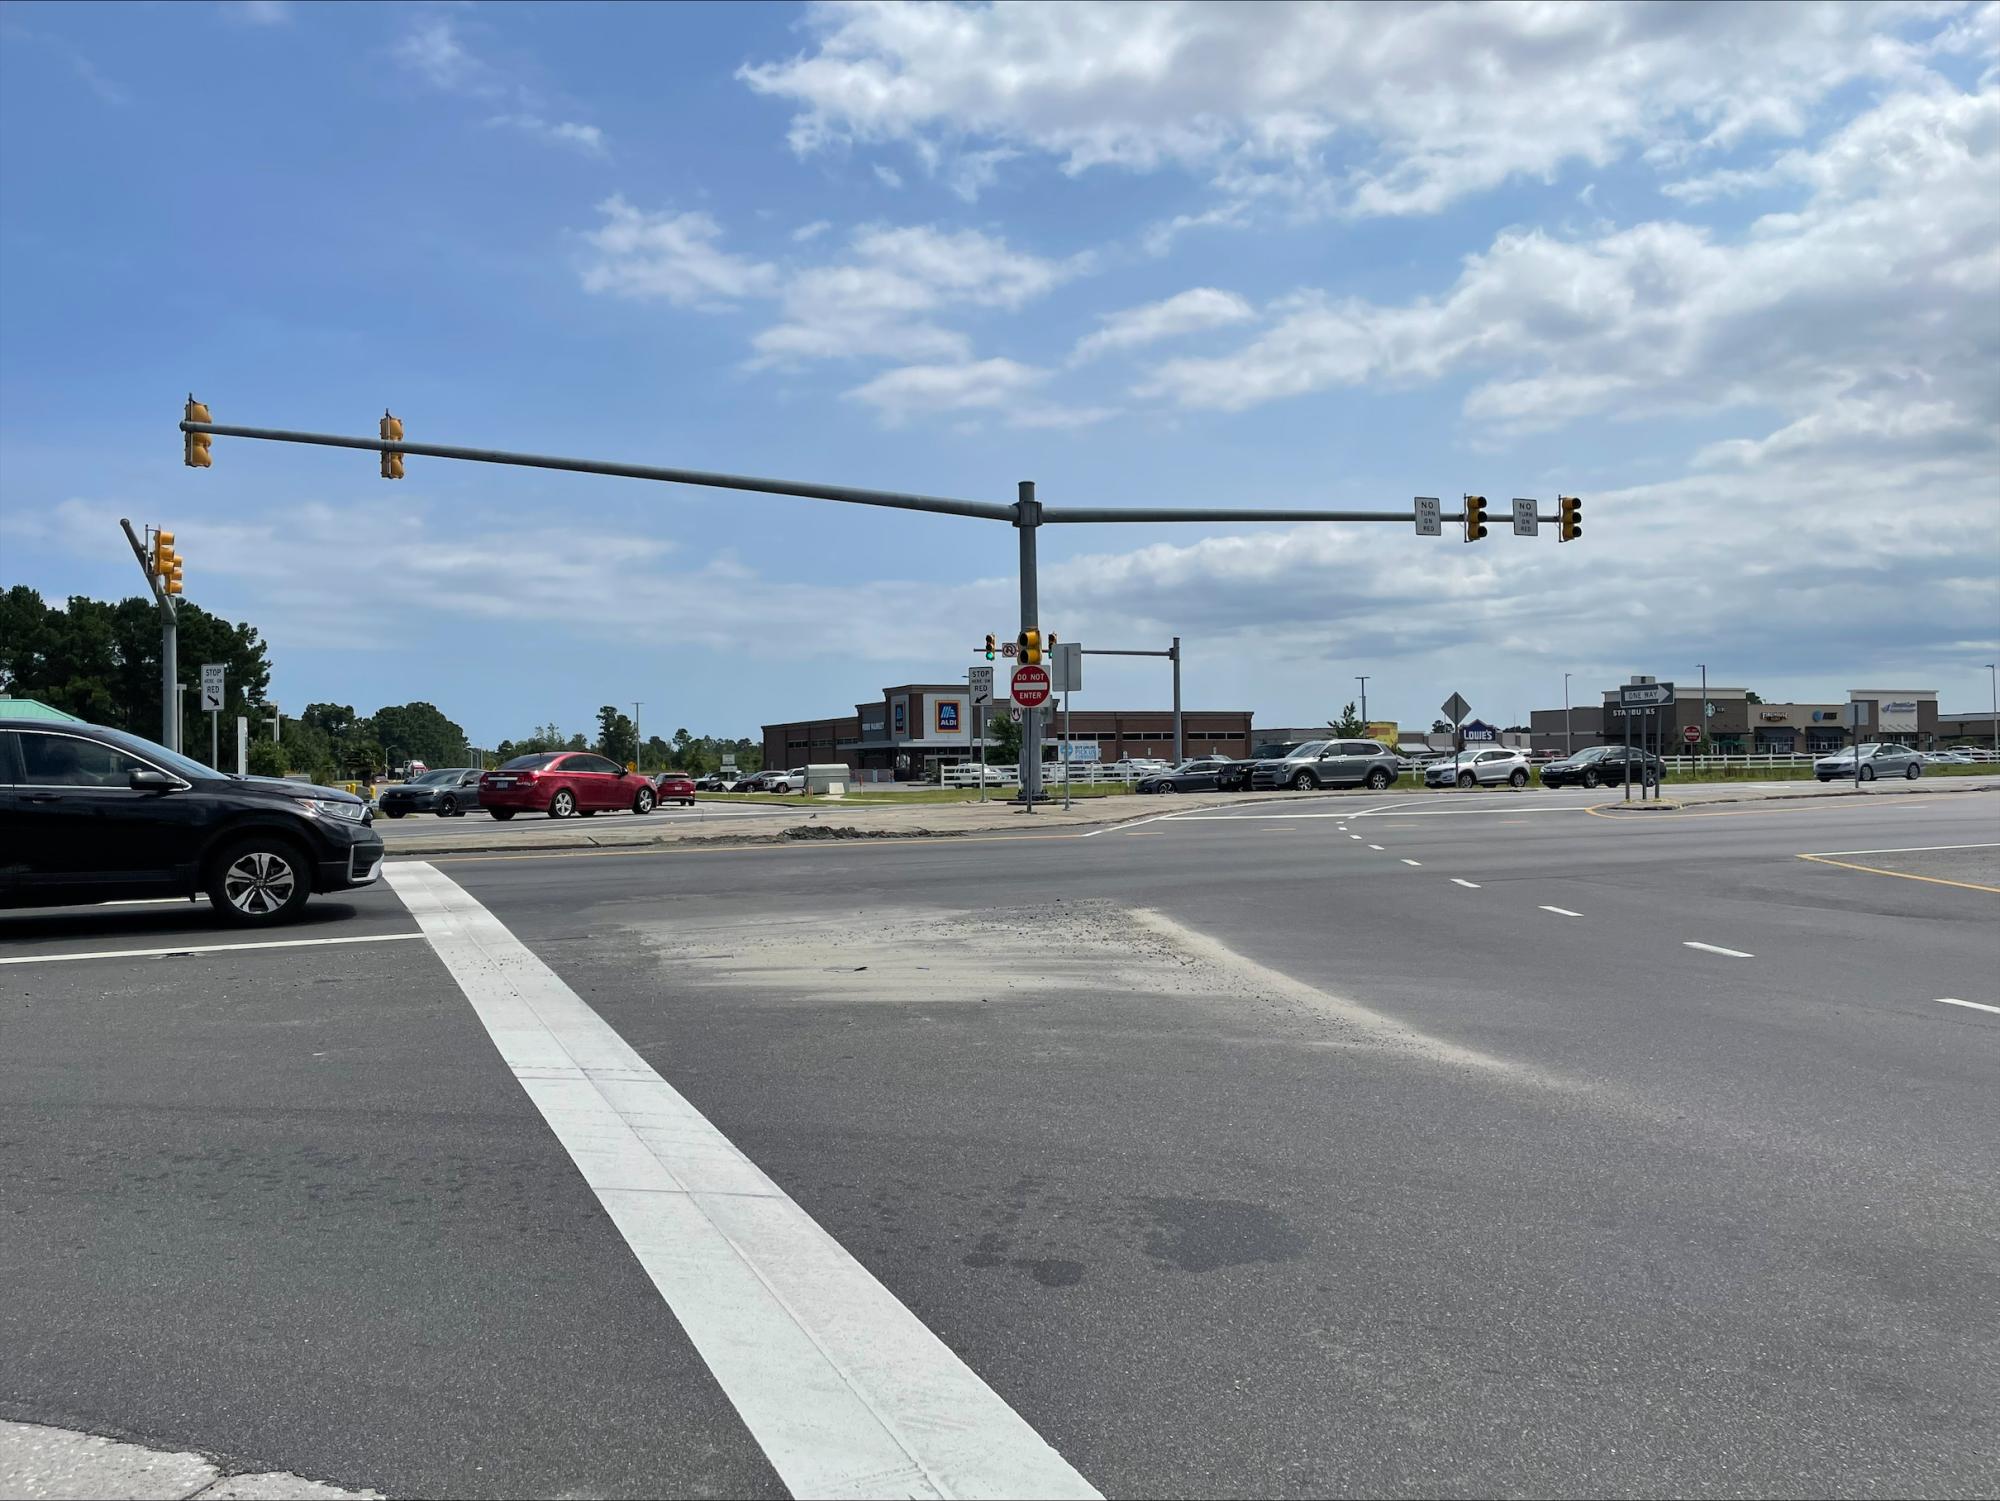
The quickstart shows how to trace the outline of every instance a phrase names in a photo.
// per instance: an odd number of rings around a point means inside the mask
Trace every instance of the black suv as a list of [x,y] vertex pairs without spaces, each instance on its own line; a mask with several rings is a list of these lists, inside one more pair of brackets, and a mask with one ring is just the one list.
[[1544,785],[1551,788],[1572,785],[1594,788],[1604,785],[1622,786],[1629,779],[1636,784],[1643,779],[1646,785],[1656,785],[1666,777],[1667,769],[1659,757],[1636,748],[1629,752],[1622,746],[1597,746],[1579,752],[1541,767],[1540,778]]
[[39,906],[206,893],[223,918],[243,925],[269,925],[296,917],[309,895],[366,885],[378,878],[384,850],[366,801],[345,792],[292,781],[228,776],[152,742],[106,726],[0,719],[0,907]]

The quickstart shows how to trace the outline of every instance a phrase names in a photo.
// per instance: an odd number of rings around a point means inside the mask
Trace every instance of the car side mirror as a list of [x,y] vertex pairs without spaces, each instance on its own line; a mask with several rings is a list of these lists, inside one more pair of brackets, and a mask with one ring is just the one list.
[[132,790],[159,792],[171,791],[182,785],[179,780],[162,771],[149,768],[142,768],[131,771],[128,778],[128,785]]

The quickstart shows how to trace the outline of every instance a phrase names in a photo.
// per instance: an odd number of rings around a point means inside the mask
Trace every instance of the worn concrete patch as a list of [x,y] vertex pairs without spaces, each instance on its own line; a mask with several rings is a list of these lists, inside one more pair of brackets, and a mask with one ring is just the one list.
[[284,1472],[225,1474],[223,1464],[199,1453],[162,1450],[47,1425],[0,1421],[0,1495],[15,1501],[147,1501],[311,1501],[379,1497],[379,1492],[338,1488]]

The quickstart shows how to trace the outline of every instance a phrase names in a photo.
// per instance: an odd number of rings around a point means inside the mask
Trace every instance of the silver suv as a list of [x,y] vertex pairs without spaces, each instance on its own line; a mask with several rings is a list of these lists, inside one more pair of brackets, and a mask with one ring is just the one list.
[[1491,785],[1509,784],[1518,789],[1528,785],[1529,771],[1525,754],[1517,750],[1490,748],[1473,751],[1469,750],[1430,763],[1425,770],[1425,785],[1432,787]]
[[1322,740],[1303,743],[1282,759],[1260,761],[1251,774],[1252,789],[1267,790],[1281,787],[1307,791],[1330,786],[1367,786],[1378,790],[1390,786],[1401,772],[1400,757],[1379,742],[1356,740]]

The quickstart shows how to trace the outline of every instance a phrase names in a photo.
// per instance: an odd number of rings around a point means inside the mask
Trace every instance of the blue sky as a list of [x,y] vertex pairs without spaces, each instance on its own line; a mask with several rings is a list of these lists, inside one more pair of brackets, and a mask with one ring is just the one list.
[[[1584,541],[1420,539],[1400,528],[1090,527],[1045,532],[1042,627],[1107,647],[1188,640],[1188,700],[1290,725],[1334,713],[1368,672],[1371,711],[1423,723],[1455,688],[1495,721],[1635,670],[1818,699],[1858,686],[1938,687],[1950,708],[1982,705],[2000,634],[2000,17],[1996,6],[1532,7],[266,5],[6,5],[0,18],[0,583],[103,596],[136,589],[116,517],[172,526],[198,602],[266,631],[280,703],[435,701],[483,742],[642,698],[647,728],[746,733],[767,719],[838,712],[890,683],[955,677],[985,631],[1013,632],[1013,534],[994,524],[418,460],[391,486],[366,455],[217,440],[213,471],[184,470],[173,424],[190,389],[223,421],[366,433],[392,407],[414,437],[1004,500],[1029,477],[1046,503],[1405,506],[1412,495],[1586,496]],[[1163,702],[1159,672],[1093,662],[1089,701],[1110,708]]]

